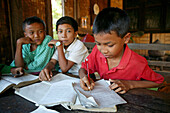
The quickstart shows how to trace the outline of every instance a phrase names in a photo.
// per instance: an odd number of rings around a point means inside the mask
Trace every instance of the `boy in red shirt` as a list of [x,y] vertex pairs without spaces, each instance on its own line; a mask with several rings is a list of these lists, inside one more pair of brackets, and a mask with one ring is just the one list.
[[[88,80],[87,73],[91,73],[98,72],[100,76],[101,79],[109,80],[112,84],[109,87],[117,92],[121,94],[126,93],[128,90],[136,88],[151,88],[160,86],[164,79],[161,75],[156,73],[150,68],[149,67],[146,59],[129,49],[128,45],[127,44],[131,36],[132,35],[128,32],[130,21],[129,17],[123,10],[116,8],[111,7],[113,8],[106,8],[101,11],[96,17],[93,24],[93,32],[95,40],[96,45],[93,49],[91,54],[87,57],[88,61],[89,62],[83,62],[82,65],[81,69],[79,70],[80,82],[82,89],[87,90],[91,90],[93,89],[95,85],[93,80],[92,79]],[[87,71],[87,66],[88,68],[88,72]]]

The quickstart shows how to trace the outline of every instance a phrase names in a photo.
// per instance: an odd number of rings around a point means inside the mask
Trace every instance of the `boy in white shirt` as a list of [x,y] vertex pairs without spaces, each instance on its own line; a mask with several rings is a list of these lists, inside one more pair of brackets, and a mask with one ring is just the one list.
[[46,81],[51,79],[52,75],[52,69],[54,69],[55,65],[58,64],[59,64],[60,70],[59,68],[59,72],[66,73],[71,73],[75,75],[78,75],[78,71],[80,68],[82,63],[88,55],[88,51],[84,44],[79,40],[78,41],[75,37],[77,36],[78,32],[78,25],[76,21],[73,18],[66,16],[59,19],[56,24],[56,29],[58,36],[59,40],[53,40],[48,43],[48,46],[52,48],[53,48],[54,45],[57,48],[53,56],[50,61],[46,66],[40,73],[39,75],[39,79],[42,81]]

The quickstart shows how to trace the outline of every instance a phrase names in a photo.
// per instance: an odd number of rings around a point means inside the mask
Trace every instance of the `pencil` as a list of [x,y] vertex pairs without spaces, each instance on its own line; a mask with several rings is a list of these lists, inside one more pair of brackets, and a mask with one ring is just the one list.
[[[89,68],[88,63],[88,59],[86,59],[87,70],[88,76],[88,80],[90,84],[90,79]],[[90,89],[90,87],[87,88]]]

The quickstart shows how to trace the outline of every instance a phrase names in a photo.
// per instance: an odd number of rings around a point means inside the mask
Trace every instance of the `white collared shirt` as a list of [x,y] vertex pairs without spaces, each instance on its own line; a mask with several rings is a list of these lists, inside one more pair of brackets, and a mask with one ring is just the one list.
[[[75,39],[72,43],[66,50],[63,48],[65,56],[66,59],[71,61],[75,63],[68,72],[74,74],[74,75],[78,75],[78,70],[80,69],[81,65],[81,64],[89,54],[88,51],[88,50],[84,44],[79,40],[75,38]],[[57,60],[58,62],[58,51],[57,48],[52,58],[53,59]],[[61,72],[61,69],[58,71]]]

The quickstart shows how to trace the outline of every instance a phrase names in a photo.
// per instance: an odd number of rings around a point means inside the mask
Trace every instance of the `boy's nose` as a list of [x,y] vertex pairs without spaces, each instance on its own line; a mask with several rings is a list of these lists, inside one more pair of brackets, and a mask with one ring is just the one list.
[[34,35],[35,39],[37,37],[39,37],[39,33],[35,33]]
[[108,52],[106,49],[102,49],[101,51],[104,55],[105,54]]
[[66,32],[63,32],[62,34],[62,38],[66,38]]
[[108,51],[104,46],[101,46],[101,53],[106,54]]

